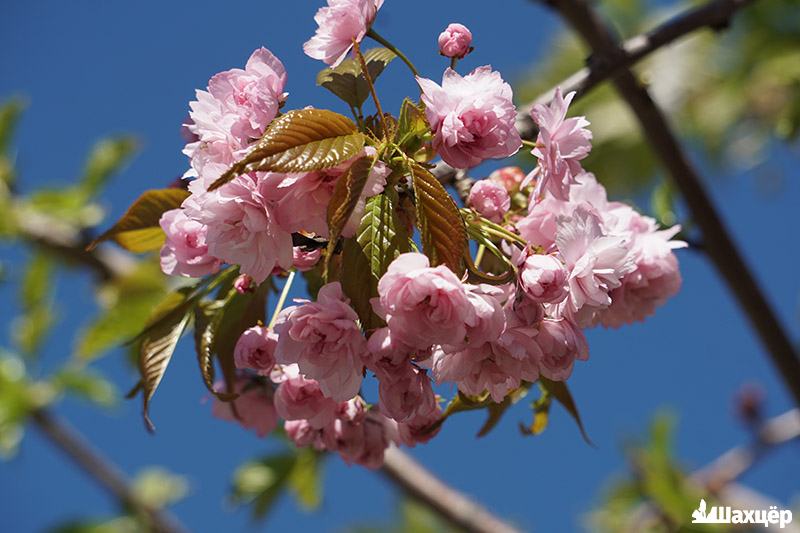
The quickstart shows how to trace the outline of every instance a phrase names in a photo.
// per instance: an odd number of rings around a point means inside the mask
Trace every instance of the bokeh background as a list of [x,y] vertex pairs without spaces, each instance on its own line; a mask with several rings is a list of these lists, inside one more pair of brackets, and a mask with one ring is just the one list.
[[[165,187],[186,169],[179,129],[193,95],[215,72],[242,65],[255,47],[267,46],[284,62],[289,74],[289,107],[312,105],[346,111],[334,97],[314,84],[320,64],[303,55],[301,45],[314,31],[313,15],[321,2],[209,1],[130,2],[89,0],[4,1],[0,10],[0,100],[19,95],[27,104],[13,144],[20,193],[67,184],[80,174],[86,153],[96,140],[111,134],[132,133],[140,143],[135,158],[105,187],[98,200],[113,220],[145,189]],[[665,407],[677,414],[675,453],[690,471],[751,436],[736,417],[734,399],[742,384],[757,383],[766,393],[765,413],[775,415],[793,406],[740,309],[701,251],[680,250],[684,289],[649,321],[614,331],[590,330],[591,360],[577,366],[570,384],[595,447],[586,445],[566,412],[554,407],[548,430],[539,437],[522,437],[517,426],[531,417],[525,401],[514,407],[488,438],[475,438],[484,413],[463,413],[449,419],[438,438],[410,452],[443,479],[525,529],[566,532],[582,527],[611,480],[628,469],[621,445],[645,431],[654,414]],[[800,338],[797,215],[800,204],[796,134],[800,61],[798,46],[797,3],[774,1],[742,15],[724,37],[703,34],[657,54],[641,71],[679,129],[737,243],[792,337]],[[190,342],[180,345],[151,408],[158,433],[147,435],[139,417],[140,402],[122,401],[105,410],[69,396],[55,408],[129,474],[160,464],[189,481],[189,493],[172,509],[192,531],[246,531],[265,527],[277,531],[341,531],[357,525],[390,523],[397,512],[398,494],[381,476],[333,457],[325,461],[322,505],[313,513],[304,512],[290,496],[281,497],[263,525],[252,521],[247,508],[235,508],[227,499],[232,472],[245,461],[269,454],[280,446],[212,417]],[[375,28],[407,53],[424,75],[438,80],[447,63],[436,51],[436,35],[452,20],[472,29],[476,50],[459,65],[461,72],[489,63],[514,85],[519,104],[581,65],[582,51],[564,34],[561,22],[541,5],[521,0],[498,2],[387,0]],[[71,519],[113,517],[117,505],[31,428],[14,458],[0,464],[0,529],[11,532],[45,531]],[[621,103],[603,86],[577,108],[589,115],[596,138],[595,156],[586,164],[620,198],[631,200],[647,212],[655,205],[662,220],[690,224],[678,198],[674,198]],[[30,372],[45,374],[75,351],[75,332],[85,329],[98,308],[89,275],[75,271],[58,271],[56,322]],[[778,450],[741,481],[787,506],[800,488],[800,455],[795,445]],[[19,307],[14,283],[22,277],[27,254],[19,245],[2,245],[3,282],[0,286],[1,344],[11,346]],[[600,4],[625,36],[675,12],[680,4],[618,0]],[[391,65],[378,84],[385,108],[396,111],[403,96],[416,94],[413,81],[399,60]],[[136,381],[122,350],[113,350],[92,364],[123,392]],[[499,165],[495,162],[474,171],[480,177]]]

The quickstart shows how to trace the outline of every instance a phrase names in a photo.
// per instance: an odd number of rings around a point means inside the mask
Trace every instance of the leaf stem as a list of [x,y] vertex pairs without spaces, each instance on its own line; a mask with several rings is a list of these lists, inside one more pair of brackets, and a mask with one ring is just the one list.
[[413,63],[409,60],[407,56],[391,43],[372,29],[369,29],[366,35],[396,54],[409,68],[415,77],[419,76],[419,73]]
[[355,40],[353,40],[354,46],[354,52],[360,63],[362,72],[367,83],[371,94],[376,106],[376,107],[384,133],[384,137],[387,141],[390,138],[389,131],[379,99],[375,90],[374,84],[370,74],[364,57],[361,52],[359,43]]
[[293,269],[292,271],[290,271],[281,293],[281,294],[274,310],[267,329],[271,329],[273,328],[289,294],[296,273]]
[[474,262],[474,263],[477,269],[479,267],[485,252],[486,248],[487,247],[483,244],[479,244]]

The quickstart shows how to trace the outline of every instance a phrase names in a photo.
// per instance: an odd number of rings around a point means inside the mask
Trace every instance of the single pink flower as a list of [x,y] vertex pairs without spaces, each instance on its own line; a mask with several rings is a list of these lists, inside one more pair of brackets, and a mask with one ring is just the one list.
[[433,146],[445,162],[456,168],[471,168],[490,158],[504,158],[515,154],[521,146],[521,139],[515,127],[516,110],[512,100],[512,89],[502,78],[499,72],[492,71],[491,66],[482,66],[463,77],[450,68],[445,71],[441,86],[429,79],[416,77],[423,92],[421,99],[426,107],[426,115],[434,133]]
[[356,313],[348,304],[338,281],[323,286],[319,291],[316,302],[300,301],[301,305],[283,309],[274,330],[279,335],[275,358],[282,364],[297,364],[300,372],[308,378],[317,380],[324,395],[338,401],[347,401],[357,394],[362,380],[363,358],[366,354],[366,341],[361,332]]
[[450,23],[447,27],[438,37],[438,44],[440,54],[446,57],[460,59],[464,57],[471,51],[472,35],[469,29],[465,26],[459,23]]
[[489,175],[488,180],[492,181],[501,185],[510,193],[518,191],[526,175],[520,167],[514,166],[507,166],[494,171]]
[[546,318],[539,325],[539,330],[536,340],[541,350],[542,355],[539,359],[539,369],[542,376],[554,381],[563,381],[570,377],[575,359],[584,360],[588,358],[588,346],[582,332],[573,322],[565,318],[558,320]]
[[421,417],[428,417],[437,410],[437,402],[427,372],[407,363],[393,373],[380,376],[379,385],[380,408],[382,413],[398,422],[404,422]]
[[[254,430],[259,437],[265,437],[274,430],[278,422],[278,417],[272,399],[271,391],[262,384],[250,380],[244,377],[239,377],[236,382],[235,390],[240,395],[234,400],[238,417],[234,413],[231,407],[232,403],[219,400],[215,397],[213,401],[212,410],[213,416],[220,419],[238,423],[245,428]],[[214,388],[219,391],[224,390],[224,384],[218,382]]]
[[465,341],[468,327],[476,324],[475,310],[461,281],[446,266],[430,267],[428,258],[421,253],[407,253],[399,255],[389,266],[387,272],[378,283],[379,298],[372,303],[378,314],[385,317],[392,338],[411,347],[425,349],[435,344],[461,345]]
[[545,190],[558,199],[566,200],[569,194],[569,187],[583,170],[579,162],[587,156],[591,149],[592,134],[586,127],[590,123],[582,116],[566,119],[567,109],[576,93],[572,92],[563,97],[559,87],[550,105],[538,104],[533,107],[531,116],[539,127],[539,135],[537,139],[537,148],[533,149],[532,154],[539,159],[542,170],[535,189],[534,198],[538,199]]
[[249,275],[245,274],[241,274],[235,279],[234,283],[234,287],[239,294],[243,294],[247,293],[254,292],[255,289],[253,279]]
[[510,208],[510,198],[506,189],[501,185],[489,180],[482,180],[475,183],[471,190],[467,201],[468,205],[477,211],[480,215],[489,220],[496,223],[502,222],[503,218]]
[[275,392],[274,404],[278,414],[286,420],[307,420],[311,427],[318,429],[323,428],[334,419],[338,405],[336,401],[324,396],[318,382],[306,378],[295,371],[294,375],[281,382]]
[[239,264],[242,273],[250,275],[256,283],[262,283],[277,265],[286,270],[292,266],[292,235],[277,224],[273,205],[265,198],[263,181],[255,182],[248,176],[240,176],[213,192],[190,196],[184,203],[187,214],[207,226],[207,239],[209,251],[212,255],[232,264]]
[[163,213],[159,223],[166,236],[166,240],[161,250],[160,261],[162,271],[168,275],[179,275],[193,277],[201,277],[215,272],[219,269],[220,261],[216,258],[210,255],[207,242],[207,227],[203,224],[187,217],[183,209],[174,209]]
[[553,255],[532,254],[525,259],[520,268],[519,277],[519,284],[523,292],[528,298],[537,303],[549,303],[554,304],[562,301],[568,296],[568,287],[567,282],[569,273],[560,259]]
[[327,0],[328,5],[319,9],[314,18],[318,26],[315,35],[303,45],[303,50],[309,57],[320,60],[333,67],[339,66],[353,46],[354,41],[359,43],[363,40],[375,19],[377,12],[383,4],[383,0]]
[[586,306],[583,317],[577,317],[581,326],[587,323],[586,314],[611,305],[610,291],[621,285],[623,277],[635,268],[630,252],[631,246],[631,237],[624,235],[606,235],[602,230],[600,216],[587,204],[580,204],[570,217],[559,217],[556,244],[559,252],[570,272],[568,306],[571,313],[575,313]]
[[262,326],[254,326],[244,331],[236,343],[234,350],[234,360],[235,364],[238,369],[250,369],[262,375],[269,376],[272,371],[275,364],[275,349],[277,345],[277,335],[273,332]]
[[318,263],[321,257],[321,249],[319,248],[311,250],[306,250],[299,246],[295,246],[293,249],[293,265],[298,271],[303,272],[310,270]]

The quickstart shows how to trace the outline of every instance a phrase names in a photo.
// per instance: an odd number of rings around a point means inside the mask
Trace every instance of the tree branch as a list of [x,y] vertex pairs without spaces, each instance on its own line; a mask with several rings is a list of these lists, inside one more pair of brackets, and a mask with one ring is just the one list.
[[521,106],[517,119],[517,127],[523,139],[534,140],[539,130],[529,114],[530,108],[536,104],[548,104],[554,96],[556,88],[560,87],[565,94],[572,91],[576,92],[576,99],[580,98],[597,85],[623,70],[632,66],[653,52],[691,33],[704,28],[719,30],[727,27],[733,15],[740,9],[754,2],[754,0],[713,0],[703,5],[689,9],[664,23],[644,33],[629,39],[620,44],[621,52],[611,57],[602,55],[589,57],[587,66],[576,72],[528,104]]
[[180,533],[186,530],[167,512],[152,507],[142,501],[130,488],[123,474],[91,447],[75,430],[46,410],[40,409],[32,413],[30,418],[40,431],[101,486],[110,492],[126,510],[132,511],[149,525],[148,530],[157,533]]
[[410,496],[430,509],[454,526],[470,533],[516,533],[518,530],[494,516],[470,499],[445,484],[407,454],[393,446],[386,450],[384,466],[380,470],[386,477]]
[[[753,276],[723,223],[702,183],[702,179],[678,143],[665,116],[630,70],[622,67],[612,78],[615,87],[634,113],[640,125],[642,133],[669,173],[691,211],[693,220],[701,230],[708,255],[734,294],[767,349],[771,359],[796,403],[800,406],[800,362],[791,341]],[[550,0],[550,5],[560,12],[592,49],[595,57],[601,62],[618,63],[626,54],[618,45],[616,37],[584,0]]]

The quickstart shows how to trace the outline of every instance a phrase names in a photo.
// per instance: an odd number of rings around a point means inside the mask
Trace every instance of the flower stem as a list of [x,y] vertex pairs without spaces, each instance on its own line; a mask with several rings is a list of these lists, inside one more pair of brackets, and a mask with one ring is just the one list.
[[371,77],[364,57],[361,52],[359,43],[354,40],[354,52],[360,63],[362,72],[367,83],[371,94],[376,106],[377,113],[378,113],[384,134],[384,138],[388,140],[390,136],[389,131],[379,99],[375,90],[373,81]]
[[272,329],[275,324],[280,313],[284,305],[290,291],[296,273],[293,269],[289,274],[283,288],[275,309],[273,313],[267,329]]
[[458,58],[454,57],[452,57],[450,61],[450,68],[454,70],[457,64],[458,60]]
[[534,149],[538,147],[538,144],[535,142],[530,141],[526,140],[523,139],[522,142],[523,146],[528,147],[526,148]]
[[372,29],[369,29],[366,35],[396,54],[409,68],[415,77],[420,75],[419,74],[416,68],[406,55],[402,53],[399,49]]
[[476,268],[479,268],[486,249],[485,245],[481,243],[478,247],[476,255],[474,262]]

